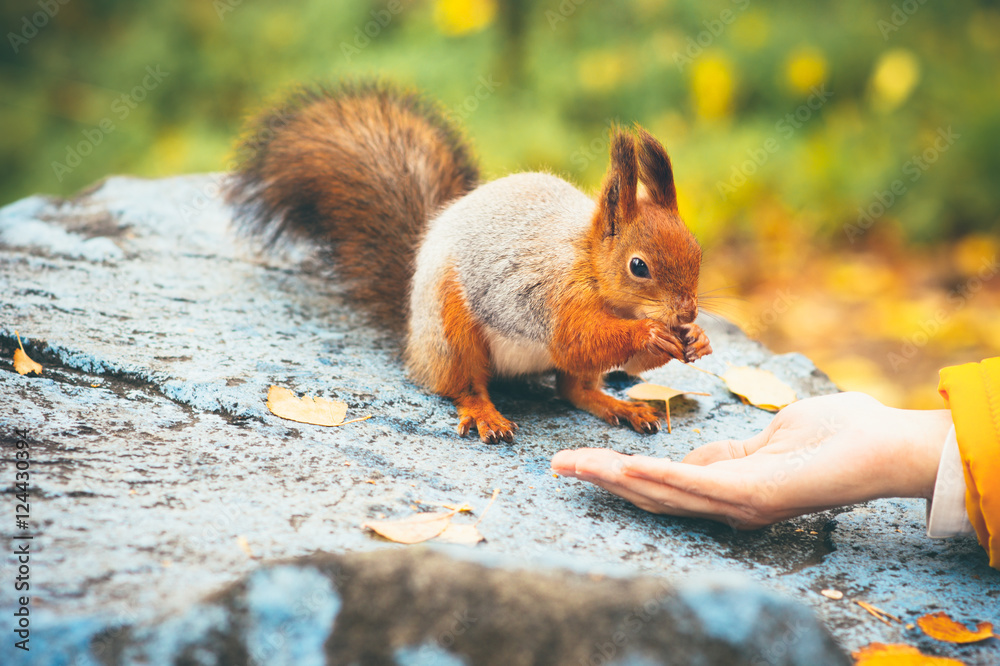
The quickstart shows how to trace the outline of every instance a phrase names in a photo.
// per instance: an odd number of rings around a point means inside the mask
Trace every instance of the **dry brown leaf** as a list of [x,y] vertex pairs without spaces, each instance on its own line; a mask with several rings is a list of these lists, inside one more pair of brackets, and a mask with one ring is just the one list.
[[852,653],[856,666],[963,666],[962,662],[952,659],[932,656],[923,654],[915,647],[899,644],[872,643]]
[[835,600],[839,600],[844,598],[844,592],[834,589],[825,589],[820,591],[820,594],[830,599]]
[[747,403],[765,410],[776,411],[797,400],[796,392],[789,386],[780,380],[771,372],[757,368],[745,367],[733,367],[720,377],[726,384],[729,390]]
[[305,396],[300,399],[288,389],[272,385],[269,389],[267,400],[267,407],[275,415],[287,420],[315,425],[328,426],[335,426],[342,425],[347,411],[347,404],[339,401],[332,401],[318,397]]
[[953,621],[944,611],[925,615],[917,620],[918,626],[929,636],[937,640],[955,643],[967,643],[976,642],[996,636],[991,623],[987,622],[980,622],[977,626],[976,631],[971,631],[963,624]]
[[679,390],[664,386],[650,383],[641,383],[631,387],[626,391],[626,395],[635,400],[650,401],[662,401],[664,404],[668,433],[672,431],[669,402],[673,398],[684,394],[709,396],[709,393],[692,391]]
[[474,545],[485,540],[485,539],[474,524],[460,524],[450,523],[443,532],[436,537],[436,540],[450,543],[466,545]]
[[362,527],[373,531],[385,538],[398,543],[413,544],[429,540],[443,533],[448,527],[455,512],[451,512],[419,513],[404,519],[366,522]]
[[13,361],[13,366],[16,372],[22,375],[29,373],[34,373],[40,376],[43,371],[43,367],[28,356],[24,350],[18,332],[14,331],[18,341],[19,348],[14,350]]

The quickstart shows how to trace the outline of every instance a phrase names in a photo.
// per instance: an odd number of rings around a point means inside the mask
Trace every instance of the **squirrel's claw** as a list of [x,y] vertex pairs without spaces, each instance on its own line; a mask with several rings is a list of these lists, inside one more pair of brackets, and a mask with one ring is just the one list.
[[649,338],[647,344],[647,351],[655,356],[672,358],[683,360],[685,356],[684,342],[677,334],[662,323],[654,321],[650,327]]
[[518,426],[501,415],[491,403],[485,400],[478,399],[464,401],[460,404],[456,401],[459,408],[460,421],[457,427],[458,434],[464,437],[475,427],[482,442],[488,444],[496,444],[501,441],[512,442]]
[[459,423],[457,427],[457,433],[462,437],[467,436],[472,426],[475,425],[475,419],[471,416],[465,416],[461,418]]
[[679,327],[684,345],[683,354],[683,360],[688,363],[692,362],[702,357],[712,353],[712,348],[707,336],[702,328],[694,323],[689,324],[685,324]]

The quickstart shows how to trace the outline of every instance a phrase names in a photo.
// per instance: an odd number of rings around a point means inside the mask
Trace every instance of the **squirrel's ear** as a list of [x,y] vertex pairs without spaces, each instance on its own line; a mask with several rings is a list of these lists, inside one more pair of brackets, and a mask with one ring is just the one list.
[[650,133],[640,126],[636,125],[636,130],[639,136],[639,155],[640,177],[654,203],[665,208],[676,211],[677,207],[676,193],[670,159],[665,149]]
[[603,237],[615,236],[618,227],[634,218],[636,214],[637,167],[636,146],[634,137],[617,128],[612,130],[611,145],[611,161],[602,191],[600,202],[600,219],[603,226]]

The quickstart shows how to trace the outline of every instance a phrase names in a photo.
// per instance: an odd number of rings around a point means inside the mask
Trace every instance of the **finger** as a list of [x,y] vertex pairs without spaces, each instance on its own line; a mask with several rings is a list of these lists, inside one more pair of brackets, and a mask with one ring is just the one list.
[[713,498],[699,496],[661,484],[636,477],[626,478],[618,482],[600,478],[588,478],[582,475],[580,478],[600,487],[630,502],[640,508],[653,513],[707,519],[725,523],[737,530],[755,529],[767,524],[771,521],[740,505],[735,505]]
[[672,496],[680,493],[723,502],[727,504],[746,504],[746,474],[720,465],[702,466],[644,456],[631,456],[620,465],[620,472],[623,476],[645,480],[661,486]]
[[550,464],[553,471],[566,476],[576,477],[582,473],[594,473],[602,469],[619,469],[625,456],[609,449],[584,448],[572,450],[563,450],[556,453],[553,457]]
[[[741,506],[724,499],[739,482],[734,480],[725,480],[726,474],[718,474],[714,469],[710,475],[702,468],[644,456],[626,456],[607,449],[581,449],[573,451],[561,451],[553,458],[552,467],[555,471],[593,483],[619,496],[648,511],[683,516],[693,516],[725,521],[732,517],[745,514]],[[671,466],[687,469],[696,477],[705,477],[701,480],[675,475],[670,484],[661,483],[657,471]],[[637,469],[645,469],[650,479],[634,473]],[[721,480],[710,477],[721,476]]]
[[770,427],[745,440],[730,439],[717,441],[706,444],[693,450],[683,459],[684,463],[703,466],[723,460],[733,460],[743,458],[752,454],[767,444],[770,438],[771,428]]

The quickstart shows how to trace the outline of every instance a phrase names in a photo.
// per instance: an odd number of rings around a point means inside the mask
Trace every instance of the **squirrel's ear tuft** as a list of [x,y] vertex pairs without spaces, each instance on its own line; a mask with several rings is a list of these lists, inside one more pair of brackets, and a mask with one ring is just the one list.
[[600,202],[601,213],[600,219],[603,224],[603,237],[614,236],[619,226],[635,218],[637,205],[637,161],[635,140],[631,135],[615,127],[612,131],[611,144],[611,160],[602,191]]
[[636,124],[636,131],[639,137],[639,155],[640,177],[654,203],[665,208],[676,211],[677,207],[676,192],[670,159],[664,148],[647,130]]

